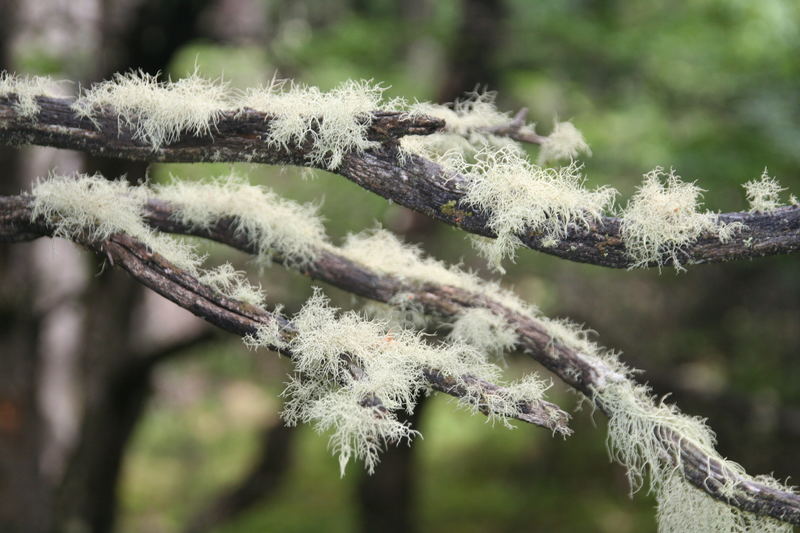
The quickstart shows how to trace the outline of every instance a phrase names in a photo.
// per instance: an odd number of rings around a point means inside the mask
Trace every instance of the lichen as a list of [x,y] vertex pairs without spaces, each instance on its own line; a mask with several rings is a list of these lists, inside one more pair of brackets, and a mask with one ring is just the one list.
[[230,173],[230,175],[198,182],[173,179],[170,184],[155,188],[158,198],[171,202],[175,209],[174,217],[183,223],[206,230],[222,219],[233,218],[233,228],[236,234],[244,237],[256,251],[258,261],[268,264],[276,253],[290,266],[302,266],[312,261],[327,242],[324,226],[317,213],[317,206],[309,204],[302,205],[282,198],[266,187],[252,185],[242,178]]
[[539,165],[543,165],[558,161],[573,161],[582,153],[587,155],[591,155],[591,151],[582,134],[571,122],[555,122],[553,130],[550,135],[545,138],[541,145],[537,161]]
[[681,250],[704,234],[711,235],[724,242],[742,228],[742,223],[725,223],[720,221],[715,213],[698,211],[702,190],[696,184],[684,182],[672,169],[668,172],[658,167],[644,176],[644,181],[622,212],[620,232],[628,254],[634,262],[631,268],[655,264],[661,266],[669,260],[677,270],[683,269]]
[[189,76],[173,81],[160,81],[158,77],[141,71],[134,71],[124,74],[118,73],[110,80],[100,82],[83,91],[72,107],[78,116],[94,119],[103,111],[109,110],[117,115],[118,122],[132,129],[134,137],[150,144],[154,151],[165,145],[176,141],[184,131],[197,136],[209,135],[223,112],[232,105],[227,85],[219,81],[203,79],[196,71]]
[[468,308],[459,314],[453,323],[448,337],[454,340],[466,343],[480,351],[501,359],[506,352],[514,348],[517,342],[517,335],[505,319],[485,308]]
[[57,84],[52,78],[40,76],[26,76],[9,73],[4,71],[0,73],[0,96],[7,96],[12,94],[16,96],[17,100],[13,106],[21,118],[34,118],[40,112],[40,107],[36,97],[45,96],[54,96],[54,90]]
[[[520,414],[520,403],[539,401],[547,387],[541,380],[532,377],[497,391],[476,390],[475,379],[498,381],[500,368],[487,361],[485,354],[461,342],[434,344],[427,342],[419,332],[376,320],[370,320],[352,311],[343,313],[332,307],[320,291],[316,290],[292,321],[292,338],[284,347],[292,353],[296,372],[284,392],[286,402],[283,417],[288,424],[313,423],[319,432],[331,431],[330,446],[338,456],[342,475],[350,459],[363,459],[368,472],[373,472],[381,451],[388,445],[413,438],[418,432],[397,419],[397,411],[413,412],[419,394],[427,389],[426,369],[435,369],[468,392],[460,402],[494,408],[490,415],[502,421]],[[282,337],[273,324],[245,340],[252,347],[264,342],[269,346]]]
[[407,107],[410,114],[423,114],[444,120],[445,124],[443,131],[423,136],[406,136],[400,139],[401,155],[414,154],[433,160],[447,167],[448,159],[453,153],[470,158],[477,152],[488,147],[501,148],[523,152],[520,146],[510,138],[491,133],[494,129],[508,125],[512,120],[507,113],[499,112],[495,103],[496,92],[475,92],[450,104],[443,105],[426,102],[419,102]]
[[309,163],[332,170],[339,167],[345,154],[351,151],[361,151],[374,147],[377,143],[367,139],[367,132],[371,119],[371,113],[381,107],[383,87],[367,81],[347,81],[327,93],[318,88],[286,81],[273,79],[271,84],[262,88],[248,90],[239,102],[240,106],[265,113],[271,117],[267,143],[276,148],[284,148],[291,144],[301,144],[312,138],[312,146],[307,156]]
[[[625,466],[632,493],[641,489],[649,475],[649,490],[655,494],[658,506],[659,531],[672,532],[694,531],[747,533],[752,532],[792,532],[792,526],[764,517],[759,517],[713,499],[707,494],[692,486],[680,474],[682,461],[681,448],[692,445],[715,462],[715,471],[729,480],[719,491],[734,498],[741,483],[756,481],[791,491],[768,476],[761,476],[757,479],[748,476],[740,465],[724,459],[714,450],[715,436],[701,419],[687,416],[663,401],[656,403],[646,386],[634,385],[628,381],[620,381],[597,391],[595,399],[609,415],[609,449],[612,457]],[[699,466],[712,476],[711,463]]]
[[588,191],[583,185],[584,179],[577,164],[556,168],[544,168],[533,164],[513,150],[498,149],[479,152],[476,156],[475,163],[464,163],[461,172],[467,175],[465,202],[488,214],[488,226],[496,235],[496,239],[481,245],[478,240],[478,250],[495,270],[503,272],[502,260],[507,257],[514,258],[516,248],[521,244],[518,234],[527,233],[539,234],[549,242],[558,241],[565,237],[571,227],[588,227],[610,208],[616,195],[616,190],[606,187]]
[[53,235],[71,240],[96,242],[106,240],[116,233],[124,233],[139,240],[176,266],[195,276],[223,295],[257,305],[262,304],[263,294],[260,288],[252,287],[241,274],[228,264],[211,270],[204,270],[202,266],[204,259],[186,242],[153,230],[146,224],[144,217],[144,206],[151,192],[144,186],[130,186],[125,180],[111,181],[97,175],[53,176],[37,182],[32,191],[32,219],[43,219],[53,230]]
[[743,186],[746,192],[746,197],[750,206],[750,212],[770,212],[781,206],[780,193],[785,190],[775,178],[769,176],[766,167],[760,178],[746,182]]

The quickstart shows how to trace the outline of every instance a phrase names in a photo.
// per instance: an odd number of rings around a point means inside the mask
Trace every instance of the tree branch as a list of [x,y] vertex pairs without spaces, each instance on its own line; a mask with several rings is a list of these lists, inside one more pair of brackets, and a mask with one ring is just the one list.
[[[278,322],[283,342],[288,343],[295,334],[295,328],[285,317],[222,295],[185,271],[175,266],[134,238],[119,232],[100,242],[78,240],[80,244],[108,258],[112,265],[120,267],[145,286],[217,327],[240,336],[255,335],[260,326]],[[49,235],[52,231],[40,222],[30,222],[29,197],[0,197],[0,242],[21,242],[38,233],[40,237]],[[538,400],[520,405],[521,414],[514,418],[540,426],[563,435],[572,433],[566,424],[570,416],[550,401]],[[457,398],[473,398],[474,392],[458,385],[458,381],[434,368],[423,369],[423,375],[431,388]],[[474,385],[480,392],[476,407],[482,412],[489,415],[485,402],[486,395],[503,394],[504,388],[472,376],[462,376],[459,381]],[[273,345],[271,349],[293,358],[291,350]],[[350,366],[355,378],[360,371],[352,362]],[[380,407],[377,398],[369,405]]]
[[[139,139],[111,113],[101,114],[93,120],[78,118],[70,107],[71,100],[37,97],[41,109],[35,121],[19,116],[14,106],[16,96],[0,97],[0,143],[8,145],[33,144],[78,150],[100,156],[155,162],[251,162],[308,166],[307,156],[312,146],[310,137],[302,145],[270,146],[265,141],[271,117],[251,110],[230,111],[223,113],[212,134],[197,136],[185,134],[176,142],[156,150]],[[342,165],[334,172],[387,199],[474,234],[495,238],[487,224],[488,216],[464,203],[464,187],[467,177],[446,170],[436,163],[414,155],[398,158],[397,139],[405,135],[427,135],[443,127],[441,119],[391,112],[375,111],[370,119],[368,138],[383,143],[379,147],[359,153],[346,153]],[[697,264],[792,253],[800,251],[800,205],[763,213],[734,212],[719,215],[720,223],[740,222],[746,226],[725,243],[712,235],[702,236],[683,250],[682,264]],[[620,218],[604,216],[586,228],[572,226],[567,236],[553,246],[543,242],[545,235],[535,232],[521,232],[518,236],[525,246],[564,259],[615,268],[628,268],[637,263],[628,254],[620,233]],[[513,121],[505,133],[513,136]]]
[[[518,346],[572,387],[589,397],[595,397],[595,392],[620,379],[620,375],[595,357],[589,357],[554,339],[544,324],[535,317],[512,310],[490,296],[472,293],[459,288],[429,282],[422,284],[380,273],[339,253],[332,246],[317,250],[316,258],[300,269],[304,274],[367,298],[387,302],[397,295],[413,295],[413,299],[424,307],[425,311],[450,320],[471,307],[485,307],[505,318],[518,335]],[[680,450],[682,471],[687,480],[713,497],[742,509],[800,525],[800,496],[743,479],[733,479],[743,491],[735,500],[721,490],[730,473],[700,448],[669,430],[664,430],[658,434],[664,442]],[[151,200],[147,207],[147,221],[153,228],[166,232],[197,236],[221,242],[251,254],[258,252],[243,235],[235,231],[235,219],[227,216],[203,230],[176,222],[175,207],[161,200]],[[25,236],[40,231],[30,220],[25,197],[0,198],[0,213],[12,213],[11,217],[0,214],[0,241],[9,236],[5,228],[11,226],[10,218],[17,218],[16,232]]]
[[528,108],[521,108],[507,124],[485,129],[481,132],[499,136],[504,136],[523,143],[541,145],[547,140],[547,136],[537,135],[533,128],[529,127],[526,120],[528,112]]

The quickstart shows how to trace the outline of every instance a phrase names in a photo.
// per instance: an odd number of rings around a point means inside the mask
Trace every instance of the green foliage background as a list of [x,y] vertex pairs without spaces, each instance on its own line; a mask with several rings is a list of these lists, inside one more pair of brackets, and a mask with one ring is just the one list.
[[[599,1],[509,1],[500,38],[489,51],[501,110],[526,108],[545,134],[555,118],[570,119],[583,131],[594,152],[584,163],[589,185],[609,183],[621,190],[623,205],[645,172],[657,166],[672,167],[707,190],[705,200],[710,209],[733,211],[747,208],[740,184],[759,175],[765,166],[795,193],[800,193],[800,103],[797,87],[800,76],[800,4],[792,0]],[[779,477],[800,473],[798,428],[783,423],[784,414],[798,412],[800,278],[797,257],[770,258],[753,262],[694,267],[686,274],[616,271],[566,262],[524,250],[503,281],[551,315],[568,316],[597,330],[603,344],[620,349],[660,394],[671,392],[686,412],[707,416],[720,435],[721,451],[756,473],[773,471]],[[440,397],[427,410],[420,428],[425,438],[415,442],[419,531],[605,531],[619,533],[655,530],[653,501],[643,492],[630,499],[622,470],[607,460],[603,416],[575,412],[575,435],[563,441],[530,426],[508,431],[461,412]],[[256,450],[259,428],[277,416],[282,379],[289,367],[270,353],[248,353],[235,339],[169,365],[158,375],[158,394],[138,434],[124,473],[122,531],[178,531],[192,511],[245,470]],[[274,33],[269,45],[226,46],[198,41],[182,50],[168,72],[176,78],[198,67],[203,74],[223,77],[240,88],[266,82],[274,72],[329,89],[347,78],[370,78],[388,85],[387,95],[435,100],[457,55],[463,4],[454,0],[419,2],[420,13],[386,0],[356,3],[315,1],[263,4]],[[237,170],[295,200],[319,202],[334,239],[379,223],[421,243],[434,256],[487,272],[461,232],[436,223],[428,223],[334,175],[316,171],[306,180],[298,170],[235,165]],[[353,464],[343,480],[326,449],[326,438],[302,428],[287,482],[271,500],[220,531],[229,532],[353,531],[358,526],[355,483],[362,472]],[[273,266],[259,275],[271,301],[296,311],[311,291],[308,280]],[[187,179],[230,172],[230,164],[158,165],[150,173],[155,181],[174,175]],[[246,257],[212,246],[214,260],[230,258],[247,267]],[[575,405],[575,396],[556,385],[551,395],[564,406]],[[513,359],[509,372],[520,373],[537,369],[521,355]],[[31,53],[26,60],[31,70],[50,69],[47,59]],[[326,287],[341,307],[359,306],[350,296]]]

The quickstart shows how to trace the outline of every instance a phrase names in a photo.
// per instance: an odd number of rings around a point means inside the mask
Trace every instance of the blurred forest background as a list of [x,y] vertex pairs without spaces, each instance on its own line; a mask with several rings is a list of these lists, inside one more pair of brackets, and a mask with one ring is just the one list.
[[[655,530],[654,503],[643,491],[630,500],[623,469],[607,459],[604,417],[576,411],[573,436],[562,441],[535,427],[495,428],[438,397],[426,402],[415,420],[425,438],[389,452],[373,478],[352,464],[343,480],[322,436],[305,427],[289,430],[279,425],[280,393],[289,366],[269,352],[247,352],[239,339],[221,335],[65,241],[44,240],[0,247],[0,520],[4,531],[46,531],[53,519],[65,531],[175,532],[432,531],[592,531],[622,533]],[[794,0],[595,1],[455,0],[0,0],[0,68],[87,83],[134,68],[178,78],[194,70],[241,88],[265,83],[275,74],[329,89],[347,79],[372,79],[388,86],[387,95],[447,102],[478,86],[497,91],[501,110],[527,108],[540,133],[548,133],[555,118],[570,119],[583,131],[594,153],[584,161],[589,184],[610,184],[621,190],[623,204],[650,168],[668,166],[707,190],[705,202],[713,210],[737,211],[747,208],[741,183],[758,176],[765,167],[795,193],[800,192],[800,5]],[[614,270],[575,264],[523,249],[502,282],[550,315],[570,317],[597,331],[602,344],[619,350],[659,395],[668,394],[685,412],[706,417],[718,434],[720,451],[755,473],[800,476],[800,256],[693,267],[686,273]],[[332,174],[250,165],[143,165],[90,158],[69,151],[0,148],[2,194],[15,194],[47,172],[96,171],[135,180],[194,179],[236,171],[295,200],[319,202],[334,239],[380,223],[440,258],[486,272],[463,233],[389,203]],[[275,266],[260,273],[243,255],[201,242],[213,263],[229,259],[264,285],[270,301],[295,312],[312,291],[309,280]],[[539,370],[528,358],[511,356],[510,374]],[[557,383],[550,392],[557,403],[571,407],[578,399]],[[364,303],[327,286],[337,305],[351,309]]]

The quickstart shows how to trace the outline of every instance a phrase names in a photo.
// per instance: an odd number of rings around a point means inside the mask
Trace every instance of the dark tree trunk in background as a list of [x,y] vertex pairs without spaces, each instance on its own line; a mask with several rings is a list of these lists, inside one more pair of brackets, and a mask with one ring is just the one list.
[[499,46],[503,43],[506,15],[506,8],[504,0],[462,0],[461,20],[455,43],[450,51],[445,82],[438,95],[438,102],[449,102],[478,87],[496,91],[499,80],[499,73],[497,57]]
[[[418,446],[401,444],[396,447],[390,447],[382,454],[380,462],[373,475],[363,474],[358,485],[361,519],[361,531],[365,533],[377,532],[386,533],[410,533],[418,530],[416,511],[415,460]],[[429,399],[422,396],[412,416],[398,417],[401,421],[408,421],[412,427],[420,427],[419,423]]]
[[[18,246],[9,244],[0,246],[0,353],[0,471],[0,531],[11,533],[37,533],[49,530],[48,513],[41,511],[50,507],[51,497],[49,487],[41,470],[41,456],[45,431],[38,399],[39,366],[41,361],[38,344],[41,317],[35,308],[36,280],[34,271],[31,267],[33,245]],[[17,194],[24,186],[20,170],[20,158],[18,149],[0,148],[0,166],[3,170],[3,178],[0,182],[0,194]],[[0,69],[12,70],[10,47],[16,12],[16,3],[9,0],[0,0]]]
[[285,427],[282,420],[277,420],[273,425],[264,430],[261,440],[261,448],[254,465],[237,484],[224,491],[208,504],[207,508],[201,509],[190,521],[184,533],[204,533],[213,531],[222,524],[232,521],[246,512],[266,502],[269,498],[280,486],[291,464],[291,450],[296,432],[295,427]]
[[[506,8],[503,0],[462,0],[461,5],[461,19],[455,41],[448,55],[444,71],[444,82],[438,93],[437,102],[453,102],[476,87],[497,89],[499,77],[495,55],[504,32]],[[414,463],[416,446],[401,446],[387,450],[381,457],[381,462],[372,476],[364,476],[359,484],[358,496],[361,514],[361,531],[389,533],[413,532],[418,529],[414,498]],[[430,236],[435,223],[430,217],[409,210],[403,213],[402,227],[392,227],[393,230],[402,232],[409,240],[425,242]],[[427,399],[423,398],[413,416],[412,425],[417,428]],[[419,11],[408,7],[402,12],[405,17],[416,19]]]
[[[130,335],[135,330],[136,309],[146,289],[118,269],[109,269],[91,283],[85,296],[87,315],[80,357],[84,396],[82,420],[77,443],[58,494],[57,527],[62,530],[78,527],[97,533],[111,531],[115,522],[119,480],[124,458],[134,431],[144,412],[151,390],[151,369],[140,365],[136,339]],[[102,42],[106,55],[96,79],[109,78],[115,73],[139,69],[151,74],[165,70],[177,50],[197,37],[198,20],[204,10],[212,4],[212,0],[147,0],[136,7],[124,28],[114,28],[110,20],[103,21]],[[146,179],[147,164],[104,158],[86,157],[85,170],[90,173],[99,172],[110,178],[125,175],[130,182],[137,183]],[[106,15],[110,16],[111,4],[105,4]]]

